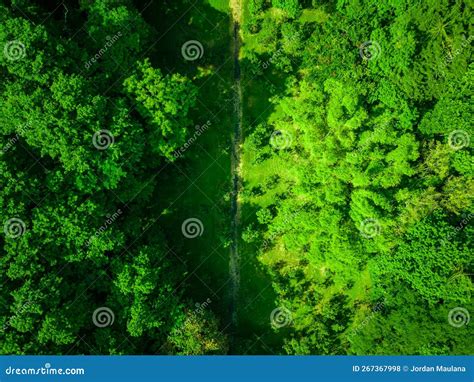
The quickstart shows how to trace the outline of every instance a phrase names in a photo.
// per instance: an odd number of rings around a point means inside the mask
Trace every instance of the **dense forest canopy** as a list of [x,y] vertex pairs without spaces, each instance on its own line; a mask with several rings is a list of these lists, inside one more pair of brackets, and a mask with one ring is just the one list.
[[[1,6],[0,40],[5,48],[0,60],[2,73],[0,110],[1,130],[1,221],[5,223],[0,260],[1,289],[0,322],[0,351],[4,354],[32,354],[65,353],[73,347],[76,353],[110,354],[123,353],[203,353],[226,352],[226,337],[221,334],[215,317],[208,311],[193,320],[188,319],[195,309],[183,294],[180,284],[186,271],[168,252],[162,230],[147,210],[157,189],[156,173],[165,162],[174,159],[172,152],[184,143],[191,123],[187,113],[196,103],[196,87],[189,78],[177,72],[165,74],[151,64],[147,56],[150,42],[157,38],[130,1],[104,1],[67,2],[67,14],[62,11],[49,18],[50,10],[35,2],[15,1]],[[101,325],[114,320],[116,325]]]
[[[242,217],[238,239],[244,268],[237,310],[243,325],[228,324],[228,258],[222,258],[220,249],[230,250],[230,168],[230,147],[235,109],[231,14],[228,1],[160,1],[152,6],[129,0],[83,0],[52,4],[42,1],[0,0],[0,223],[0,354],[224,354],[228,353],[321,354],[472,354],[473,275],[474,173],[472,137],[474,66],[472,62],[472,3],[462,0],[242,0],[240,68],[243,99],[243,129],[242,162],[240,166]],[[198,222],[199,235],[182,235],[181,221]],[[273,337],[259,349],[256,345],[268,331]],[[178,178],[197,186],[188,192]],[[262,295],[271,300],[273,310],[258,299]],[[195,51],[185,51],[185,41],[193,42]],[[271,295],[256,280],[268,282]],[[252,303],[259,314],[248,313]]]
[[250,0],[245,25],[244,61],[249,75],[249,102],[255,102],[251,87],[259,80],[274,88],[269,95],[272,110],[265,116],[249,120],[248,157],[245,193],[248,203],[261,206],[257,222],[249,225],[244,232],[244,240],[253,244],[263,264],[270,270],[280,303],[291,313],[292,330],[285,342],[285,351],[294,354],[472,354],[472,326],[454,327],[447,322],[450,311],[461,312],[466,322],[472,309],[472,252],[474,175],[471,146],[473,101],[472,28],[472,7],[466,1],[344,1]]

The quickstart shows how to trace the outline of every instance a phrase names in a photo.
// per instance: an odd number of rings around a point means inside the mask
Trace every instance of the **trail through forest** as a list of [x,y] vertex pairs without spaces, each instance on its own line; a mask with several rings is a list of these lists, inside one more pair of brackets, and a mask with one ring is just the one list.
[[241,185],[240,175],[242,132],[242,93],[240,77],[240,67],[239,56],[241,43],[240,36],[241,0],[231,0],[231,5],[233,20],[232,26],[233,40],[234,78],[234,129],[232,141],[232,156],[231,161],[232,183],[232,192],[231,211],[232,219],[231,223],[232,239],[230,250],[230,256],[229,269],[231,284],[230,292],[231,296],[231,302],[230,311],[233,329],[235,329],[237,322],[237,305],[240,282],[240,257],[238,245],[239,237],[240,215],[240,207],[239,196]]

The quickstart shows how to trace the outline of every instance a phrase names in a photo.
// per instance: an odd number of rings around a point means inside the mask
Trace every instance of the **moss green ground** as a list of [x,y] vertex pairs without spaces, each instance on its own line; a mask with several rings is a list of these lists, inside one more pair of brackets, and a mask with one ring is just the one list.
[[[233,337],[233,353],[261,354],[273,353],[280,340],[270,327],[270,314],[274,307],[274,295],[270,280],[257,261],[255,249],[241,242],[241,286],[237,304],[238,324],[233,333],[230,323],[230,281],[229,277],[230,209],[231,176],[230,153],[234,115],[232,94],[233,74],[231,20],[228,1],[210,0],[204,3],[198,2],[191,7],[176,6],[172,14],[164,14],[158,4],[152,4],[144,16],[151,25],[155,26],[159,40],[155,46],[154,60],[157,65],[170,71],[178,71],[194,78],[199,89],[198,106],[192,116],[195,125],[202,125],[210,121],[210,128],[196,140],[186,152],[185,157],[162,168],[160,176],[162,183],[158,187],[155,197],[156,203],[151,207],[160,218],[172,252],[187,266],[188,273],[184,282],[191,297],[198,303],[210,298],[212,302],[210,308],[220,316],[222,330]],[[266,116],[265,110],[270,107],[265,83],[251,80],[243,73],[245,133],[252,124]],[[204,228],[203,236],[193,239],[184,238],[181,231],[181,223],[188,218],[196,218],[202,221]],[[203,45],[204,51],[203,57],[195,61],[185,61],[181,54],[181,46],[188,40],[197,40]],[[256,206],[243,204],[242,226],[255,219]]]

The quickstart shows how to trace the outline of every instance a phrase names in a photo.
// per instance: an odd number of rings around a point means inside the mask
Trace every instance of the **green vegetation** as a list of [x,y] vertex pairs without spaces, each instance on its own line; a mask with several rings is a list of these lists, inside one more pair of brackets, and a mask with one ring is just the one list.
[[244,152],[244,202],[252,212],[258,206],[257,218],[245,227],[243,237],[269,273],[288,327],[282,333],[285,351],[290,354],[472,354],[472,325],[449,325],[455,312],[464,309],[458,319],[468,320],[466,312],[472,309],[472,201],[474,193],[472,150],[468,140],[472,135],[472,82],[470,5],[463,1],[400,1],[391,3],[372,1],[267,1],[249,0],[245,19],[243,61],[246,69],[247,131]]
[[[179,234],[167,229],[165,216],[178,208],[167,197],[167,187],[173,187],[173,201],[189,186],[169,179],[182,177],[186,164],[175,165],[174,151],[185,144],[194,131],[194,124],[220,126],[213,105],[200,105],[197,99],[206,97],[202,83],[216,71],[216,56],[192,65],[194,74],[168,68],[152,45],[159,35],[129,1],[83,1],[78,9],[73,2],[67,3],[67,20],[62,7],[50,17],[45,17],[54,10],[16,2],[16,6],[1,6],[0,42],[6,47],[0,62],[2,74],[0,111],[1,125],[1,220],[5,225],[1,241],[0,278],[2,283],[0,313],[0,353],[5,354],[160,354],[226,353],[229,345],[212,308],[220,304],[208,289],[194,296],[187,292],[192,285],[187,279],[187,264],[199,259],[186,259],[186,249],[173,246],[172,232],[182,243],[181,222],[172,221]],[[216,145],[216,131],[206,136],[183,156],[196,157],[208,146],[222,150],[223,144]],[[205,228],[208,248],[218,246],[211,228],[215,215],[210,214]],[[194,306],[209,297],[214,302],[204,312],[194,313]],[[164,14],[169,5],[152,10],[154,15]],[[182,66],[186,65],[179,47],[175,53]],[[185,216],[207,207],[207,201]],[[198,166],[209,166],[209,158]],[[206,178],[198,182],[192,177],[197,188]],[[189,18],[203,11],[197,8]],[[228,43],[225,33],[220,43]],[[225,183],[227,174],[218,180]],[[214,166],[222,165],[218,158]],[[191,170],[202,172],[197,166]]]
[[[472,354],[473,256],[472,252],[474,180],[472,145],[473,78],[471,4],[465,1],[283,0],[167,0],[145,4],[129,0],[71,0],[58,7],[39,1],[0,1],[0,223],[0,354]],[[236,146],[235,120],[243,112],[241,162],[231,165]],[[229,272],[231,246],[238,249],[240,280],[233,280]],[[233,175],[241,176],[240,195],[233,195]],[[236,100],[239,85],[243,95],[242,111]],[[241,216],[238,222],[232,206],[237,202]],[[234,226],[238,226],[239,240],[232,240]]]

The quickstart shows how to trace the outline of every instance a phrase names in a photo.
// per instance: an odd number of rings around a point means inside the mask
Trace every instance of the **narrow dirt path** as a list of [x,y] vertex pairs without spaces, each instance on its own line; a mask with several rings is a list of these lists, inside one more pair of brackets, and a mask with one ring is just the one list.
[[231,303],[230,310],[233,332],[237,324],[237,305],[240,283],[240,256],[238,247],[240,227],[240,204],[239,197],[241,186],[240,166],[241,162],[242,126],[242,99],[241,78],[239,57],[241,42],[240,33],[241,11],[241,0],[230,0],[233,18],[233,47],[234,69],[234,128],[232,142],[232,155],[231,162],[232,184],[231,212],[232,218],[231,225],[232,237],[232,241],[230,249],[230,255],[229,270],[231,282],[230,292],[231,296]]

